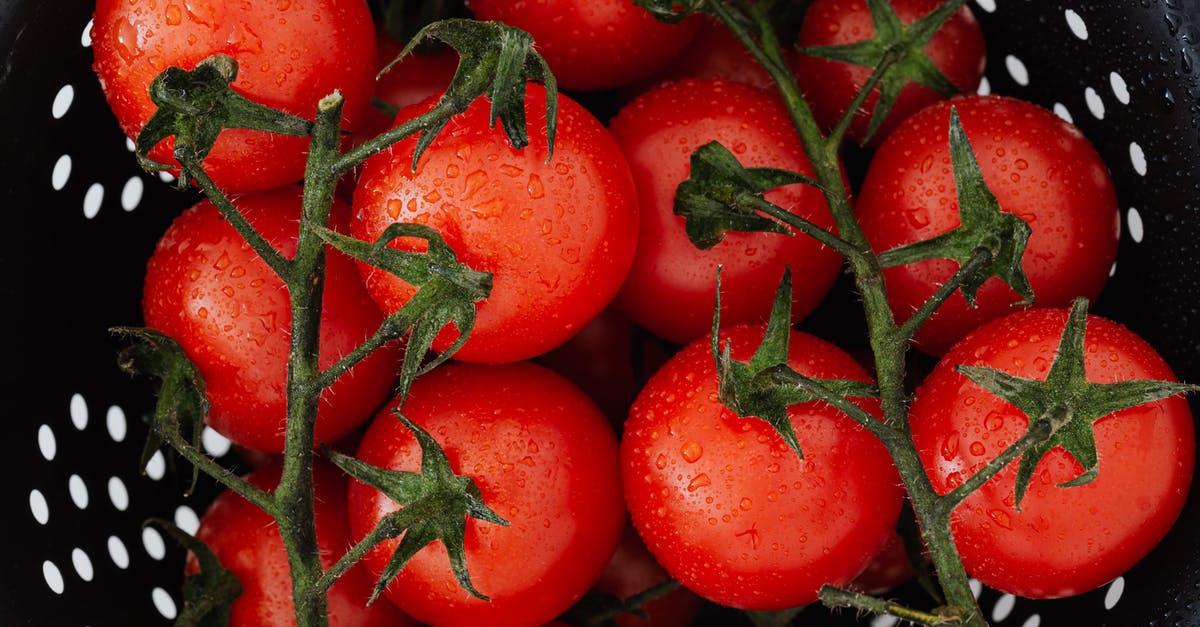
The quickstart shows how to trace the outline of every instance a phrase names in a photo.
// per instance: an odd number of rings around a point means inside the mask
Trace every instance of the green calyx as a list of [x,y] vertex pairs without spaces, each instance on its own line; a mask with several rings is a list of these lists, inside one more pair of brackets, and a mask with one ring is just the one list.
[[197,573],[186,577],[183,586],[183,605],[174,622],[174,627],[227,627],[230,623],[232,603],[243,593],[243,587],[234,573],[222,566],[217,557],[205,543],[165,519],[151,518],[146,524],[161,528],[172,538],[196,557],[199,568]]
[[702,8],[707,0],[634,0],[634,4],[650,13],[656,19],[665,23],[678,23]]
[[1015,406],[1029,417],[1029,431],[1042,430],[1048,435],[1020,457],[1016,479],[1015,496],[1018,510],[1040,460],[1053,448],[1060,446],[1083,466],[1083,473],[1059,487],[1084,486],[1097,477],[1099,468],[1094,426],[1095,422],[1118,411],[1200,389],[1196,386],[1172,381],[1132,380],[1108,384],[1093,383],[1086,380],[1084,367],[1087,300],[1080,297],[1073,304],[1054,359],[1045,381],[1022,378],[988,367],[961,365],[955,368],[973,382]]
[[467,476],[455,475],[446,454],[430,434],[397,410],[394,414],[415,436],[422,452],[421,473],[382,469],[326,448],[323,452],[337,465],[357,480],[374,487],[402,507],[383,518],[371,534],[375,542],[404,535],[376,585],[369,602],[373,602],[416,553],[430,543],[440,540],[447,550],[453,573],[460,585],[470,594],[485,601],[491,600],[473,586],[468,573],[465,552],[466,517],[506,526],[507,522],[486,505],[474,480]]

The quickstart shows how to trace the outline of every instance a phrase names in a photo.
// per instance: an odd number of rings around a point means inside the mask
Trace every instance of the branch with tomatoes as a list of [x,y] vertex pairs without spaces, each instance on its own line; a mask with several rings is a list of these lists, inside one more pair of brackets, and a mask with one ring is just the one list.
[[[641,0],[624,28],[586,36],[517,3],[471,1],[475,17],[429,21],[445,3],[424,5],[416,29],[402,2],[382,3],[388,32],[414,34],[383,68],[402,67],[428,45],[458,58],[433,97],[385,107],[396,119],[372,129],[366,85],[379,64],[353,45],[376,35],[366,4],[297,1],[277,11],[311,12],[338,34],[301,43],[273,13],[271,29],[253,6],[216,3],[159,12],[153,3],[102,1],[96,7],[97,72],[143,166],[205,196],[165,233],[147,267],[144,328],[119,328],[135,343],[121,355],[121,367],[161,381],[145,458],[164,445],[229,489],[212,507],[196,537],[168,528],[192,553],[181,624],[260,624],[267,612],[293,616],[304,627],[329,624],[331,615],[362,624],[445,621],[604,624],[685,591],[748,612],[760,624],[789,621],[801,606],[849,607],[927,625],[985,625],[969,578],[1021,596],[1058,597],[1095,589],[1133,565],[1165,534],[1182,507],[1194,464],[1194,435],[1182,385],[1152,349],[1125,328],[1088,313],[1115,256],[1118,220],[1112,182],[1086,138],[1050,112],[1011,98],[970,96],[983,70],[983,41],[964,0],[815,0],[793,30],[797,7],[779,2]],[[600,341],[637,365],[636,388],[617,408],[617,433],[580,387],[552,371],[562,347],[610,317],[619,310],[626,336]],[[625,59],[626,37],[679,51],[702,31],[708,43],[689,54],[742,60],[729,81],[681,63],[653,71],[679,74],[629,100],[607,125],[559,90],[631,89],[647,59]],[[865,358],[800,329],[845,270],[865,320]],[[918,608],[873,596],[857,579],[889,545],[901,546],[931,600]],[[611,597],[588,595],[621,540],[627,509],[638,545],[665,574]],[[205,424],[269,459],[260,470],[241,476],[206,455],[199,442]],[[184,22],[220,33],[228,49],[154,72],[140,60],[200,39]],[[872,156],[855,193],[842,157],[853,143]],[[295,102],[283,103],[263,84],[300,80]],[[646,334],[656,336],[661,357],[648,367]],[[145,50],[130,50],[129,27],[141,32]],[[219,531],[243,523],[265,533]]]

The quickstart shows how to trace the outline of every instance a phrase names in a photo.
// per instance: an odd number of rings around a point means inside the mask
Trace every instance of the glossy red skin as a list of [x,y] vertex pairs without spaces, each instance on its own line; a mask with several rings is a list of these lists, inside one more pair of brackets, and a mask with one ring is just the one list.
[[[766,92],[740,83],[714,79],[696,79],[660,86],[624,106],[609,125],[633,171],[641,207],[641,225],[637,255],[615,304],[636,322],[657,335],[677,344],[684,344],[711,331],[717,266],[722,266],[722,325],[766,321],[785,265],[793,268],[793,319],[798,321],[812,311],[827,293],[841,268],[841,257],[805,235],[792,237],[771,233],[731,233],[713,248],[702,252],[687,239],[684,219],[672,211],[676,187],[689,176],[691,152],[710,141],[718,140],[749,167],[775,167],[812,176],[812,170],[781,102]],[[766,199],[831,231],[833,219],[821,193],[816,188],[793,184],[767,193]]]
[[[668,580],[670,576],[649,552],[633,527],[628,525],[613,557],[594,589],[618,599],[626,599],[649,589]],[[621,614],[613,619],[621,627],[686,627],[692,624],[700,610],[703,601],[688,589],[680,587],[641,606],[648,616],[648,620],[632,614]]]
[[537,50],[546,60],[560,87],[569,90],[595,90],[619,87],[647,78],[663,68],[690,42],[700,24],[692,17],[675,26],[660,22],[629,0],[531,0],[516,2],[509,0],[468,0],[466,4],[478,20],[500,21],[528,32],[533,36]]
[[[366,3],[361,0],[290,0],[286,2],[238,2],[150,0],[98,0],[92,32],[95,67],[107,99],[125,133],[134,138],[156,109],[146,92],[153,78],[170,65],[190,70],[201,60],[217,53],[231,55],[239,64],[238,78],[232,83],[234,89],[252,100],[312,120],[318,101],[338,89],[346,99],[344,127],[353,129],[371,100],[376,59],[372,20]],[[255,131],[236,129],[223,132],[203,166],[218,185],[228,192],[263,190],[295,182],[303,177],[308,138],[278,136]],[[172,164],[173,137],[151,150],[150,158]]]
[[[997,198],[1001,209],[1027,221],[1033,229],[1022,262],[1039,307],[1067,307],[1079,295],[1095,300],[1107,280],[1116,253],[1119,236],[1119,211],[1111,177],[1097,152],[1078,130],[1045,109],[1011,98],[996,96],[970,96],[936,104],[908,119],[881,145],[868,170],[856,208],[864,232],[875,251],[881,251],[944,233],[960,224],[958,203],[950,165],[948,132],[950,108],[955,106],[978,160],[985,182]],[[916,346],[931,355],[941,355],[970,330],[1010,312],[1020,297],[999,279],[991,278],[978,290],[976,308],[971,309],[959,291],[916,334]],[[940,259],[885,270],[890,302],[898,319],[905,319],[957,270],[957,262]]]
[[[530,363],[489,366],[450,362],[415,381],[403,413],[430,432],[446,452],[455,473],[472,477],[489,507],[511,524],[504,527],[468,518],[466,525],[466,560],[471,580],[478,590],[491,597],[490,603],[470,596],[453,579],[444,547],[439,542],[420,551],[386,590],[387,596],[405,611],[426,624],[476,626],[536,625],[549,621],[568,609],[599,577],[617,545],[625,519],[621,500],[616,441],[603,415],[580,389],[547,369]],[[412,434],[387,410],[370,425],[356,456],[368,463],[397,470],[418,471],[421,456]],[[373,488],[352,481],[348,499],[353,536],[360,538],[397,505]],[[381,573],[398,541],[389,541],[363,559],[369,570]]]
[[[544,87],[530,83],[525,107],[531,144],[522,150],[512,149],[499,124],[489,129],[489,101],[481,97],[450,124],[425,152],[415,175],[411,168],[415,136],[366,161],[355,195],[352,235],[372,242],[393,222],[415,222],[436,228],[466,266],[494,274],[492,294],[479,305],[475,329],[455,358],[469,362],[502,363],[532,358],[566,341],[604,309],[618,291],[632,260],[637,238],[637,200],[627,164],[606,129],[588,112],[566,96],[560,96],[554,159],[547,164]],[[415,291],[406,281],[360,264],[369,292],[385,311],[397,311]],[[432,99],[401,112],[397,120],[408,119],[433,106]],[[458,334],[450,327],[434,343],[435,350],[444,350]]]
[[[202,518],[195,536],[208,545],[225,568],[231,570],[244,589],[231,608],[230,627],[292,627],[296,622],[292,597],[292,583],[285,548],[274,520],[259,508],[230,490],[226,490],[215,499]],[[417,623],[384,599],[367,606],[374,583],[360,566],[350,570],[331,587],[328,597],[330,627],[416,627]],[[350,545],[350,532],[344,504],[346,496],[346,478],[335,468],[318,463],[314,469],[314,517],[323,567],[330,568]],[[252,485],[272,492],[280,479],[281,466],[273,463],[246,476]],[[198,572],[199,564],[190,553],[185,571],[190,575]]]
[[[1186,499],[1194,468],[1195,432],[1187,400],[1175,397],[1115,413],[1094,423],[1100,474],[1088,485],[1066,488],[1056,487],[1077,477],[1084,468],[1061,448],[1052,449],[1038,465],[1018,513],[1014,505],[1015,462],[971,496],[953,513],[952,530],[968,573],[991,587],[1025,597],[1052,598],[1078,594],[1105,584],[1127,570],[1155,546],[1175,521]],[[946,493],[1025,433],[1029,421],[1023,413],[953,371],[956,364],[984,365],[1026,378],[1045,379],[1067,318],[1066,310],[1021,311],[978,329],[953,348],[918,389],[909,415],[914,437],[936,491]],[[1175,380],[1173,373],[1154,350],[1130,331],[1109,320],[1088,316],[1085,366],[1088,382],[1109,383],[1133,379]]]
[[[784,609],[814,602],[821,584],[845,585],[862,571],[892,535],[904,497],[897,474],[885,449],[868,431],[824,404],[794,405],[788,412],[805,457],[802,462],[766,421],[739,418],[717,401],[717,379],[707,337],[686,347],[656,373],[633,406],[622,443],[622,469],[626,500],[633,522],[650,551],[672,576],[695,593],[723,605],[754,610]],[[808,334],[792,334],[789,364],[799,372],[812,376],[869,380],[867,373],[845,352]],[[748,359],[762,337],[762,326],[738,326],[721,331],[732,341],[734,359]],[[863,407],[877,414],[878,401],[863,401]]]
[[[216,207],[206,200],[181,214],[162,237],[148,263],[143,298],[145,324],[172,336],[201,371],[210,403],[207,423],[238,445],[274,454],[284,451],[287,362],[290,345],[291,310],[286,286],[220,215]],[[398,370],[400,348],[390,343],[355,367],[320,396],[315,436],[318,443],[333,443],[370,418],[390,393]],[[377,331],[384,317],[366,292],[352,260],[337,253],[328,256],[321,325],[321,367],[326,369]],[[301,194],[300,187],[290,187],[240,196],[235,201],[258,231],[287,258],[295,254]],[[349,207],[334,203],[334,225],[344,230]]]
[[[870,76],[873,69],[797,53],[792,64],[793,73],[817,120],[825,130],[833,128]],[[986,63],[986,51],[981,28],[970,9],[965,5],[947,20],[923,50],[948,80],[963,93],[975,93],[981,81]],[[846,45],[874,37],[874,25],[865,0],[816,0],[809,6],[796,43],[801,47]],[[926,106],[945,98],[936,92],[921,85],[910,83],[902,89],[885,121],[867,143],[877,145],[905,118]],[[910,24],[931,12],[941,4],[941,0],[890,0],[902,23]],[[856,113],[847,136],[851,141],[863,143],[878,97],[876,90]]]

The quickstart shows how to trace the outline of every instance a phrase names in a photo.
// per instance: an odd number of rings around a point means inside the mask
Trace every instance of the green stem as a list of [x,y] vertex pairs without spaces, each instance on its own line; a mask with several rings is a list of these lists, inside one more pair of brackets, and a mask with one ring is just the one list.
[[844,256],[848,256],[855,253],[855,249],[847,242],[831,232],[802,217],[790,212],[775,204],[756,196],[743,199],[757,210],[787,225],[797,231],[814,239]]
[[964,284],[965,280],[973,275],[983,267],[992,262],[993,257],[989,250],[980,248],[976,250],[966,264],[962,265],[952,277],[941,285],[933,295],[905,321],[898,331],[898,335],[906,340],[911,339],[916,332],[950,296]]
[[868,595],[827,585],[820,588],[820,599],[827,607],[836,608],[840,607],[857,609],[881,615],[890,615],[913,624],[931,626],[945,625],[956,623],[955,619],[942,615],[920,611],[889,601]]
[[274,500],[270,494],[256,487],[237,474],[220,464],[211,457],[195,447],[181,436],[178,426],[164,430],[160,435],[167,444],[173,448],[190,463],[228,488],[263,510],[273,515],[277,511]]
[[268,242],[248,221],[241,212],[214,182],[203,168],[197,167],[188,168],[195,172],[194,179],[206,196],[218,209],[222,215],[248,244],[278,276],[285,279],[291,271],[292,263]]
[[888,433],[889,427],[883,422],[843,396],[830,390],[816,381],[798,374],[789,368],[778,368],[771,371],[772,378],[777,382],[801,389],[833,407],[849,417],[872,433],[880,440],[894,439],[895,434]]
[[439,101],[430,111],[406,121],[365,142],[341,155],[330,164],[331,170],[338,175],[345,174],[371,156],[381,152],[396,143],[428,127],[435,127],[436,123],[453,116],[456,112],[452,104]]
[[867,80],[855,96],[827,137],[827,142],[834,146],[840,146],[844,140],[846,135],[857,113],[864,105],[867,99],[881,81],[884,74],[902,58],[901,54],[897,51],[889,51],[884,57],[881,63],[872,71]]
[[999,455],[991,460],[982,468],[953,490],[942,497],[940,505],[947,515],[970,495],[995,476],[1012,462],[1016,460],[1028,451],[1051,436],[1053,428],[1050,417],[1044,415],[1032,423],[1026,433],[1010,445]]

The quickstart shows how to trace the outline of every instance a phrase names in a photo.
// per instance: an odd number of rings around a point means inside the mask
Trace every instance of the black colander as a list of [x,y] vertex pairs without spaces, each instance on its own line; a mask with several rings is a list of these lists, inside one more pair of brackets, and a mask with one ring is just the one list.
[[[5,426],[0,489],[5,504],[3,550],[0,554],[0,625],[40,625],[56,627],[168,625],[179,609],[183,551],[141,523],[148,517],[164,517],[190,530],[217,489],[203,480],[193,497],[182,497],[191,475],[159,455],[143,477],[136,466],[146,429],[141,418],[153,405],[149,384],[120,374],[115,365],[116,342],[106,329],[140,321],[140,277],[155,240],[176,213],[198,197],[176,192],[136,167],[130,145],[109,114],[92,71],[88,29],[92,4],[79,0],[0,0],[0,213],[0,317],[5,340],[0,411]],[[1071,119],[1099,147],[1116,179],[1123,219],[1121,250],[1111,283],[1097,304],[1098,312],[1119,319],[1154,343],[1186,380],[1200,382],[1200,162],[1200,48],[1200,0],[975,0],[973,6],[986,31],[990,53],[987,89],[1033,100]],[[1026,627],[1070,625],[1200,625],[1200,503],[1194,497],[1163,544],[1129,573],[1103,588],[1074,599],[1034,602],[983,590],[980,605],[994,624]],[[225,455],[229,445],[219,437],[205,438],[211,453]],[[721,623],[738,615],[719,612],[705,622]],[[821,622],[815,612],[805,611],[804,623]],[[863,618],[863,622],[890,626],[892,620]]]

